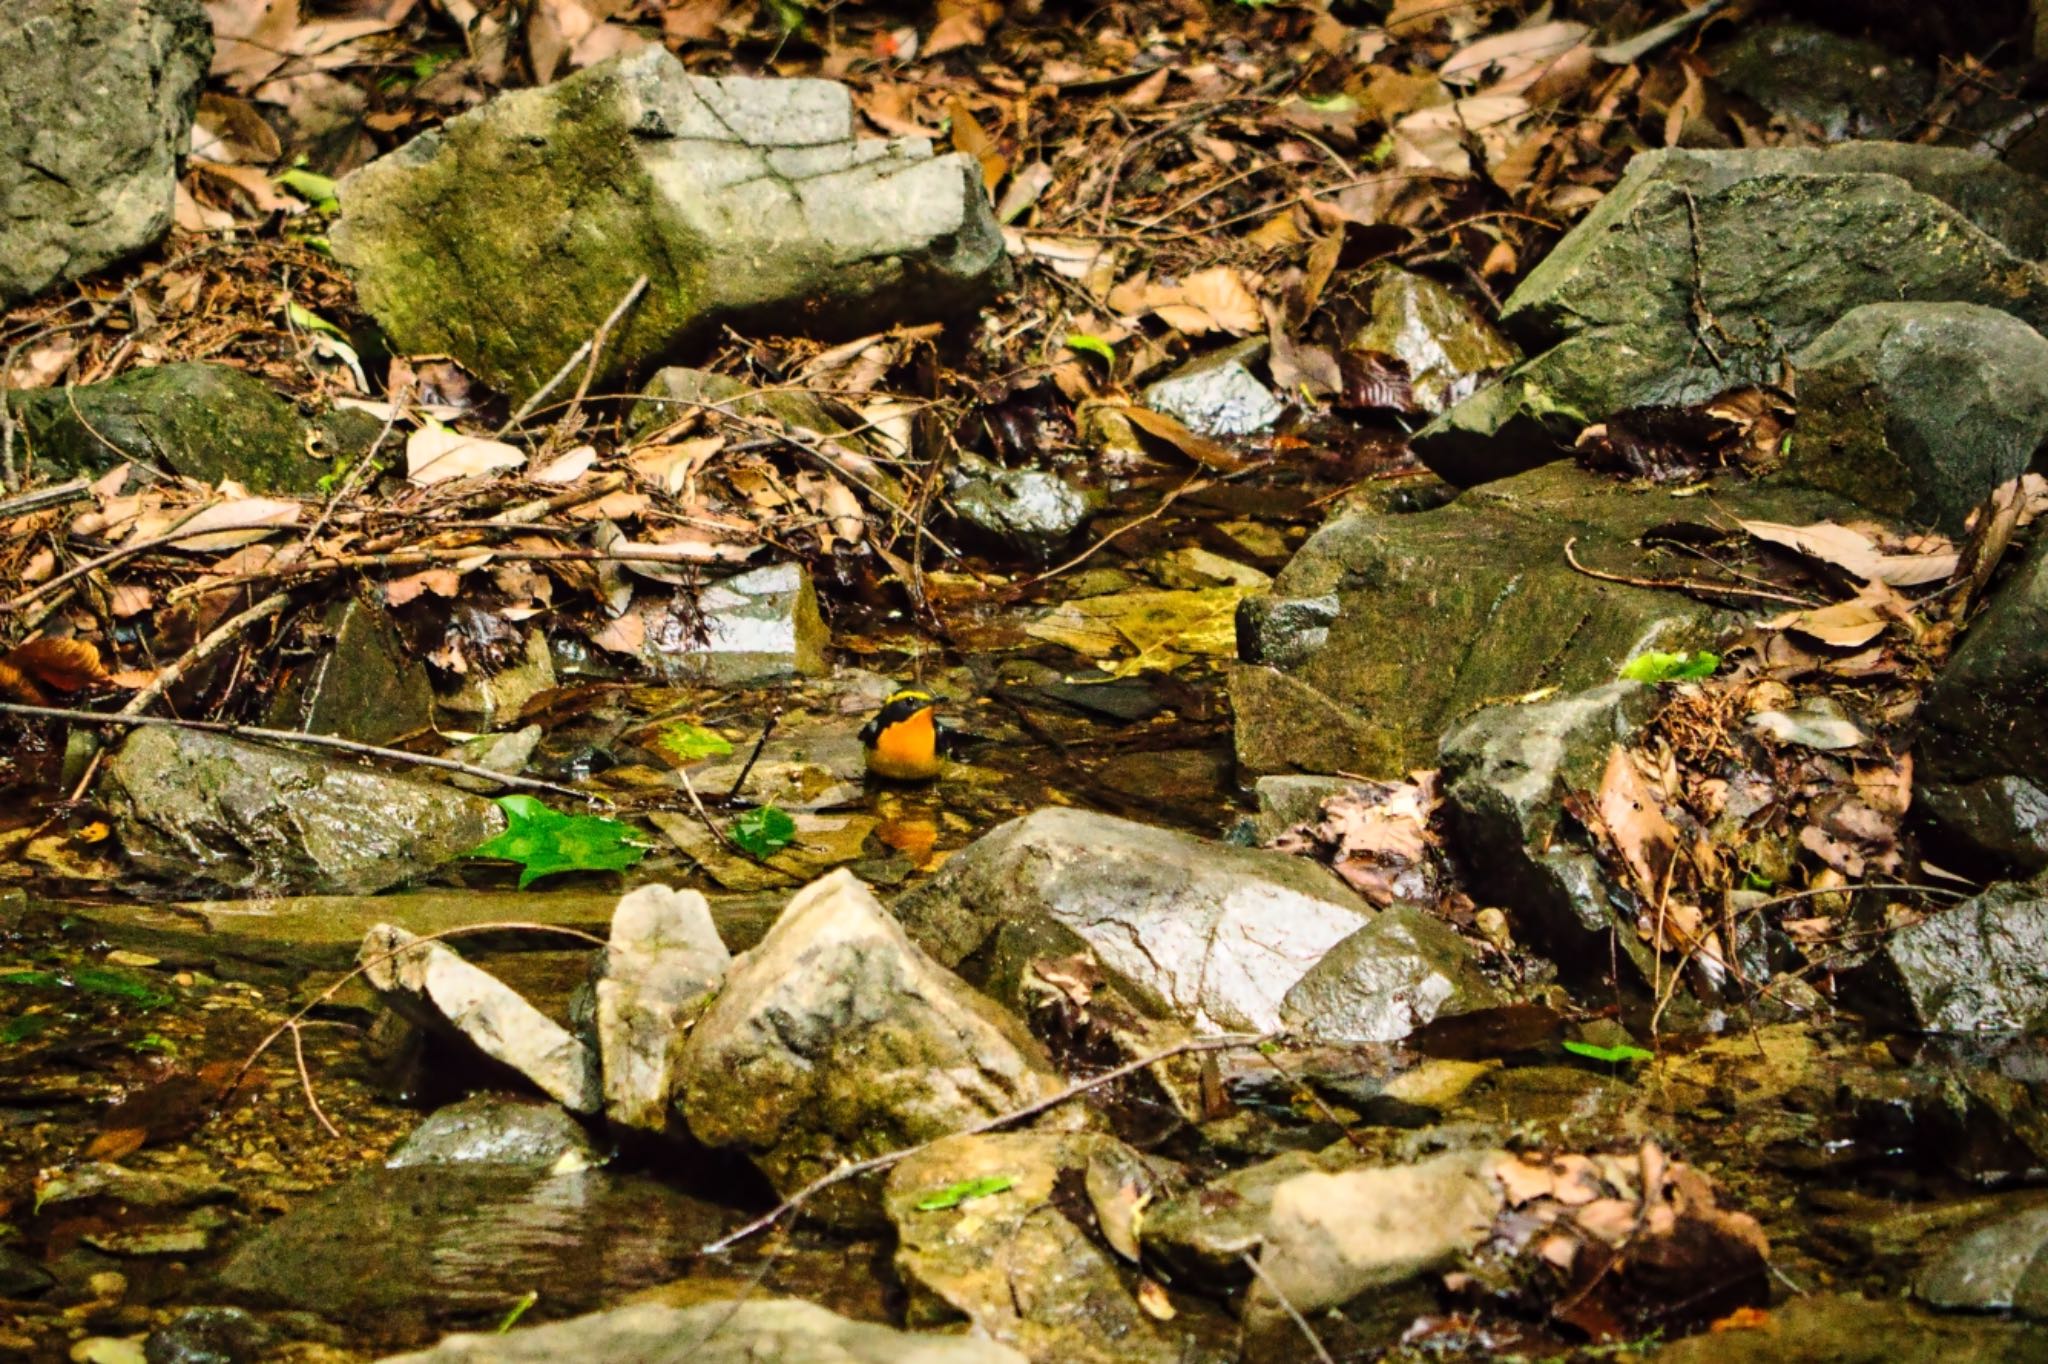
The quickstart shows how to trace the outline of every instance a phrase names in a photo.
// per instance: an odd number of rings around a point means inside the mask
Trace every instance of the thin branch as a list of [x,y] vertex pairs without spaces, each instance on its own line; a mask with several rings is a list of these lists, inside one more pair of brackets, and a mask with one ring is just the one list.
[[1716,583],[1694,578],[1644,578],[1615,574],[1589,568],[1575,557],[1576,536],[1565,541],[1564,554],[1570,566],[1583,575],[1599,580],[1648,589],[1662,589],[1769,600],[1807,607],[1815,605],[1810,599],[1788,593]]
[[327,1117],[317,1101],[304,1052],[300,1022],[294,1021],[288,1025],[292,1037],[295,1060],[303,1091],[311,1110],[322,1126],[333,1138],[340,1139],[342,1134]]
[[128,543],[74,566],[12,599],[0,604],[0,614],[9,614],[25,608],[44,596],[86,575],[124,559],[155,549],[225,531],[258,529],[273,533],[285,528],[272,522],[207,526],[173,531],[164,535]]
[[[1186,1041],[1125,1063],[1100,1074],[1072,1084],[1057,1093],[945,1136],[985,1134],[1037,1115],[1132,1074],[1184,1054],[1254,1048],[1281,1036],[1271,1032],[1257,1035],[1239,1034]],[[766,1213],[702,1248],[703,1255],[719,1254],[751,1236],[776,1224],[817,1194],[840,1183],[893,1166],[921,1152],[945,1137],[939,1137],[857,1162],[845,1164],[807,1184]]]
[[282,612],[291,600],[289,592],[278,592],[222,623],[169,666],[159,671],[156,677],[124,706],[118,714],[126,716],[141,716],[173,686],[194,668],[237,640],[253,626]]
[[1278,1286],[1253,1254],[1246,1252],[1239,1257],[1255,1277],[1274,1297],[1308,1342],[1320,1364],[1334,1364],[1334,1361],[1307,1320]]
[[[643,274],[633,284],[591,338],[583,341],[561,366],[540,388],[530,395],[495,434],[500,439],[522,424],[587,356],[593,369],[596,363],[596,351],[619,318],[647,287],[649,279]],[[571,405],[582,400],[590,378],[588,372]]]
[[454,760],[368,744],[329,735],[252,726],[228,722],[193,720],[161,716],[117,714],[0,702],[0,713],[81,723],[133,727],[162,726],[279,743],[305,745],[465,774],[497,784],[550,792],[586,802],[609,804],[604,798],[593,793]]

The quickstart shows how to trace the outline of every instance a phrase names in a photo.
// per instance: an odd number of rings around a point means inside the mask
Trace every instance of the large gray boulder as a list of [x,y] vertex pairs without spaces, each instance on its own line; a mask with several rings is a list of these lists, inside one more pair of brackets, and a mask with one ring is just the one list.
[[686,1309],[651,1302],[610,1309],[514,1332],[451,1335],[429,1350],[388,1357],[381,1364],[553,1364],[566,1360],[619,1361],[623,1364],[823,1364],[1026,1364],[1025,1355],[993,1341],[946,1334],[917,1334],[848,1319],[802,1300],[758,1298],[706,1302]]
[[1919,802],[1949,836],[1983,858],[2031,872],[2048,865],[2048,835],[2040,816],[2048,806],[2048,633],[2048,537],[2036,532],[2035,542],[2009,580],[1999,587],[1989,607],[1974,621],[1918,713],[1923,730],[1915,750]]
[[171,226],[178,157],[186,150],[196,104],[212,55],[212,29],[199,0],[10,0],[0,11],[0,202],[0,308],[129,256],[155,243]]
[[147,727],[135,732],[111,755],[97,789],[131,865],[148,876],[184,883],[198,881],[275,894],[371,894],[414,878],[479,846],[503,826],[502,816],[490,802],[446,786],[386,774],[345,762],[319,759],[212,734]]
[[[843,1162],[860,1160],[947,1135],[1059,1092],[1063,1081],[1021,1024],[922,952],[859,879],[841,869],[798,892],[759,946],[735,960],[718,998],[693,1028],[679,1058],[682,1108],[692,1134],[704,1144],[743,1151],[785,1197]],[[806,1204],[806,1212],[846,1225],[875,1220],[880,1183],[862,1179],[834,1185]]]
[[1264,1031],[1280,1027],[1282,1000],[1306,971],[1371,918],[1371,909],[1321,866],[1280,853],[1208,843],[1187,835],[1085,811],[1052,806],[1002,825],[950,858],[938,874],[900,899],[894,909],[912,936],[942,963],[959,964],[1009,933],[1036,933],[1056,953],[1091,953],[1129,998],[1160,1016],[1177,1019],[1203,1031]]
[[1882,303],[1855,308],[1796,356],[1800,419],[1784,475],[1830,490],[1890,518],[1959,534],[1968,515],[1995,487],[2038,465],[2048,433],[2048,339],[2009,313],[1970,303]]
[[507,93],[351,174],[340,186],[343,215],[332,233],[336,254],[356,277],[362,302],[402,351],[450,353],[488,381],[521,397],[537,389],[591,336],[641,274],[651,281],[645,295],[607,338],[595,381],[603,385],[728,323],[765,322],[781,330],[864,329],[970,311],[991,296],[1008,267],[974,159],[935,155],[923,139],[855,141],[850,92],[825,80],[698,79],[658,45],[589,68],[549,87]]
[[1966,902],[1933,913],[1920,922],[1891,932],[1867,974],[1874,979],[1875,1007],[1911,1027],[1935,1033],[2007,1033],[2048,1031],[2048,882],[2003,883]]
[[1509,1003],[1507,994],[1480,970],[1478,949],[1424,907],[1397,901],[1339,944],[1295,983],[1282,1002],[1282,1018],[1292,1033],[1314,1040],[1357,1042],[1396,1042],[1432,1020]]
[[606,1113],[613,1123],[659,1133],[667,1129],[670,1096],[676,1084],[676,1061],[688,1026],[716,991],[732,961],[701,892],[648,884],[629,892],[617,905],[594,993],[596,1034],[601,1057]]
[[1692,561],[1645,552],[1635,544],[1650,527],[1720,515],[1804,524],[1845,511],[1832,496],[1796,489],[1729,486],[1710,499],[1677,500],[1659,490],[1634,488],[1563,463],[1469,490],[1445,507],[1415,514],[1350,514],[1328,523],[1304,544],[1264,597],[1248,599],[1238,614],[1239,659],[1230,679],[1238,762],[1252,772],[1344,772],[1392,780],[1433,763],[1438,738],[1452,722],[1482,706],[1552,686],[1574,691],[1611,681],[1624,661],[1647,649],[1685,649],[1710,644],[1736,617],[1678,593],[1633,587],[1580,574],[1565,558],[1567,541],[1582,564],[1610,573],[1652,577],[1687,571]]
[[1990,159],[1958,149],[1853,141],[1830,147],[1714,151],[1660,150],[1639,154],[1610,193],[1525,280],[1504,305],[1502,326],[1531,352],[1541,352],[1416,435],[1413,448],[1433,469],[1454,482],[1472,484],[1557,458],[1583,425],[1635,405],[1692,403],[1744,384],[1778,382],[1786,360],[1858,306],[1891,302],[1961,302],[2001,309],[2032,325],[2048,321],[2048,276],[2036,262],[2048,252],[2048,186]]
[[2037,1320],[2048,1319],[2048,1208],[2035,1207],[1966,1234],[1934,1257],[1916,1279],[1914,1294],[1927,1304],[1950,1311],[2012,1311]]

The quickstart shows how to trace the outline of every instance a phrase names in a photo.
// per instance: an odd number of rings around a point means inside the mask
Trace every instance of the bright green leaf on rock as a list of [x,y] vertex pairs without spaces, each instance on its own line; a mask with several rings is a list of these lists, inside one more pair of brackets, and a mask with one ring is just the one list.
[[1620,679],[1653,684],[1672,681],[1698,680],[1713,675],[1721,660],[1717,654],[1707,651],[1672,653],[1649,651],[1631,658],[1620,670]]
[[663,729],[655,739],[653,746],[672,760],[683,763],[694,762],[705,758],[729,756],[733,751],[731,743],[716,732],[704,727],[684,722],[678,722]]
[[1582,1041],[1568,1040],[1561,1044],[1568,1053],[1611,1064],[1654,1059],[1654,1054],[1648,1050],[1628,1044],[1605,1046]]
[[276,177],[278,183],[322,212],[337,212],[339,207],[336,182],[332,179],[295,166]]
[[1005,1175],[994,1175],[965,1180],[940,1188],[920,1199],[914,1206],[917,1211],[936,1211],[954,1208],[970,1199],[992,1195],[1009,1189],[1017,1183],[1014,1177]]
[[757,859],[764,859],[786,847],[794,840],[797,830],[795,822],[791,816],[773,804],[744,812],[731,825],[731,837],[740,848]]
[[1063,342],[1066,348],[1077,352],[1094,355],[1101,359],[1106,366],[1113,368],[1115,363],[1115,353],[1112,344],[1098,336],[1077,333],[1068,335]]
[[612,819],[587,815],[562,815],[530,796],[510,795],[495,801],[507,816],[507,829],[467,854],[473,858],[492,858],[520,863],[522,869],[518,884],[522,890],[541,877],[569,871],[624,870],[642,860],[647,850],[632,827]]

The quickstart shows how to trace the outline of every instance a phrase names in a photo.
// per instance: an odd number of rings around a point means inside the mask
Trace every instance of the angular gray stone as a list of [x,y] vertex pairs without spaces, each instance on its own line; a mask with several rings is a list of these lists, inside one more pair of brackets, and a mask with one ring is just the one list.
[[544,1093],[575,1113],[593,1114],[604,1106],[596,1055],[579,1040],[490,973],[464,959],[441,942],[425,940],[395,925],[379,924],[365,935],[361,956],[365,980],[393,1010],[416,1025],[471,1044],[484,1055],[526,1077]]
[[697,78],[658,44],[587,69],[546,88],[507,93],[349,175],[339,187],[344,214],[331,233],[336,255],[355,275],[363,304],[402,351],[450,353],[489,382],[519,397],[535,391],[594,332],[639,275],[651,281],[645,294],[607,339],[596,379],[602,385],[732,323],[767,322],[784,331],[879,327],[971,311],[990,296],[1008,274],[1004,248],[971,156],[935,156],[925,140],[855,141],[850,92],[830,81]]
[[138,252],[160,239],[171,225],[178,158],[186,151],[199,92],[212,56],[212,29],[199,0],[10,0],[0,15],[0,201],[0,307],[6,307]]
[[[863,1159],[948,1134],[1059,1091],[1061,1079],[1020,1023],[927,957],[854,875],[841,869],[798,891],[761,944],[735,961],[717,999],[692,1030],[680,1056],[681,1105],[692,1134],[706,1145],[742,1150],[785,1196],[845,1161]],[[865,1179],[837,1183],[806,1205],[806,1211],[842,1225],[873,1221],[879,1205],[879,1180]]]
[[387,1168],[427,1165],[477,1165],[514,1168],[544,1173],[566,1173],[601,1163],[601,1158],[581,1125],[555,1104],[524,1101],[497,1094],[477,1094],[436,1110],[421,1122],[384,1160]]
[[434,695],[423,663],[406,646],[385,609],[353,595],[331,606],[304,638],[266,714],[267,727],[343,736],[363,743],[382,744],[432,727]]
[[1264,1242],[1274,1191],[1302,1174],[1331,1172],[1356,1163],[1357,1153],[1347,1146],[1339,1153],[1292,1151],[1215,1177],[1200,1187],[1170,1194],[1146,1206],[1139,1231],[1145,1257],[1208,1289],[1232,1289],[1253,1277],[1242,1257],[1257,1252]]
[[978,460],[950,490],[949,499],[956,514],[974,536],[994,549],[1045,564],[1069,547],[1087,523],[1091,510],[1090,498],[1053,472],[1034,469],[1008,469]]
[[556,1364],[566,1360],[617,1361],[621,1364],[854,1364],[1026,1364],[1025,1356],[997,1342],[947,1334],[918,1334],[845,1318],[806,1302],[755,1297],[680,1308],[651,1303],[616,1308],[508,1333],[453,1334],[426,1351],[386,1357],[380,1364]]
[[1995,487],[2038,465],[2048,434],[2048,339],[2007,312],[1968,303],[1884,303],[1855,308],[1797,355],[1799,419],[1791,454],[1781,474],[1831,491],[1896,520],[1960,535],[1968,515]]
[[1418,905],[1396,902],[1336,946],[1292,986],[1282,1003],[1282,1020],[1290,1032],[1319,1041],[1396,1042],[1433,1019],[1507,1004],[1509,997],[1480,971],[1478,950],[1443,921]]
[[453,685],[438,696],[440,708],[467,718],[484,727],[502,727],[516,721],[528,701],[556,686],[558,680],[545,632],[536,628],[527,632],[521,653],[495,672],[487,672],[476,666],[453,680]]
[[1873,970],[1880,1008],[1912,1027],[1928,1032],[2036,1032],[2048,1030],[2048,883],[2002,883],[1963,903],[1933,913],[1919,923],[1893,931],[1885,941]]
[[[1450,724],[1482,706],[1551,686],[1573,691],[1611,681],[1626,660],[1647,649],[1686,649],[1710,644],[1735,617],[1677,594],[1601,581],[1573,570],[1564,555],[1567,540],[1581,563],[1611,572],[1654,576],[1678,569],[1635,543],[1648,528],[1707,517],[1704,504],[1557,465],[1467,491],[1445,507],[1419,513],[1342,515],[1317,531],[1276,578],[1269,595],[1245,601],[1238,616],[1239,660],[1229,679],[1239,763],[1253,773],[1340,771],[1389,780],[1434,763],[1437,739]],[[1801,525],[1848,512],[1837,498],[1805,489],[1729,486],[1714,499],[1732,515]]]
[[[889,1175],[884,1204],[896,1231],[895,1270],[912,1292],[910,1321],[931,1326],[964,1316],[977,1333],[1011,1347],[1038,1364],[1174,1364],[1184,1351],[1142,1311],[1122,1282],[1115,1264],[1053,1201],[1063,1175],[1083,1173],[1106,1148],[1118,1148],[1128,1162],[1140,1159],[1110,1136],[1091,1134],[1010,1132],[947,1137],[899,1164]],[[996,1178],[1011,1180],[1007,1187],[945,1209],[919,1209],[918,1203],[964,1182]]]
[[667,1129],[670,1096],[676,1084],[675,1065],[688,1025],[717,989],[731,962],[702,893],[649,884],[627,894],[617,905],[595,992],[595,1019],[607,1115],[613,1123],[659,1133]]
[[897,901],[895,912],[914,938],[942,963],[957,964],[977,953],[1005,926],[1046,925],[1069,952],[1090,952],[1135,1003],[1203,1031],[1265,1031],[1279,1027],[1281,999],[1309,968],[1370,918],[1370,909],[1321,866],[1286,854],[1208,843],[1184,834],[1084,811],[1053,806],[1008,822],[950,857],[938,874]]
[[1915,1296],[1929,1305],[1951,1311],[2012,1311],[2036,1319],[2048,1319],[2048,1208],[2034,1208],[1982,1228],[1959,1239],[1925,1265],[1914,1283]]
[[1479,897],[1514,910],[1516,933],[1574,975],[1607,969],[1607,936],[1619,929],[1618,940],[1630,951],[1637,937],[1631,919],[1609,900],[1598,860],[1581,842],[1562,836],[1564,799],[1572,791],[1598,791],[1612,746],[1629,743],[1648,719],[1657,701],[1657,689],[1638,683],[1612,682],[1590,690],[1534,704],[1490,706],[1450,729],[1440,745],[1441,781],[1453,845]]
[[820,613],[814,583],[807,569],[796,563],[779,563],[756,568],[706,585],[691,602],[679,596],[667,609],[648,614],[640,661],[669,682],[705,682],[725,686],[757,685],[825,674],[828,670],[825,653],[830,637]]
[[2004,774],[1958,784],[1927,782],[1915,786],[1913,810],[1936,826],[1950,845],[1958,847],[1974,862],[2028,876],[2048,868],[2048,792],[2025,777]]
[[174,882],[207,882],[273,894],[370,894],[400,884],[470,851],[503,827],[502,815],[488,801],[452,788],[204,733],[150,727],[136,731],[113,752],[97,788],[130,864],[144,875]]
[[[64,473],[93,473],[113,468],[125,459],[211,485],[231,478],[254,492],[314,492],[333,459],[359,455],[374,439],[380,423],[363,413],[339,408],[308,421],[264,381],[226,364],[176,363],[131,370],[104,383],[6,393],[6,401],[18,425],[16,452],[36,466]],[[319,444],[325,459],[308,458],[310,444]]]
[[1253,784],[1257,810],[1253,826],[1255,835],[1262,844],[1298,825],[1319,820],[1322,804],[1328,799],[1354,789],[1356,784],[1344,778],[1312,775],[1269,775],[1257,779]]
[[1199,434],[1211,436],[1249,435],[1266,429],[1279,419],[1285,407],[1249,368],[1264,358],[1268,344],[1264,338],[1252,337],[1197,359],[1143,389],[1145,406],[1172,417]]
[[1416,435],[1411,446],[1430,467],[1455,483],[1474,484],[1560,457],[1582,426],[1628,406],[1695,403],[1742,384],[1777,382],[1785,361],[1857,306],[1887,302],[1963,302],[2003,309],[2031,325],[2048,322],[2048,274],[2035,262],[2048,253],[2048,185],[1969,151],[1901,144],[1852,142],[1830,147],[1710,151],[1660,150],[1639,154],[1610,193],[1520,285],[1502,310],[1502,326],[1535,356]]
[[1349,349],[1392,355],[1407,365],[1412,393],[1421,411],[1439,413],[1471,395],[1489,376],[1516,363],[1520,353],[1457,294],[1432,279],[1393,267],[1382,267],[1372,275],[1371,318],[1350,338]]

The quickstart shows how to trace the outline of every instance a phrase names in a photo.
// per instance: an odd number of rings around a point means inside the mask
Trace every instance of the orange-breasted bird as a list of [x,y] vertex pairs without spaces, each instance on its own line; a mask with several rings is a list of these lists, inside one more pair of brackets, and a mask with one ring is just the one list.
[[916,689],[901,689],[892,694],[860,733],[869,773],[894,781],[921,782],[937,777],[953,747],[955,736],[938,723],[935,712],[938,702],[932,694]]

